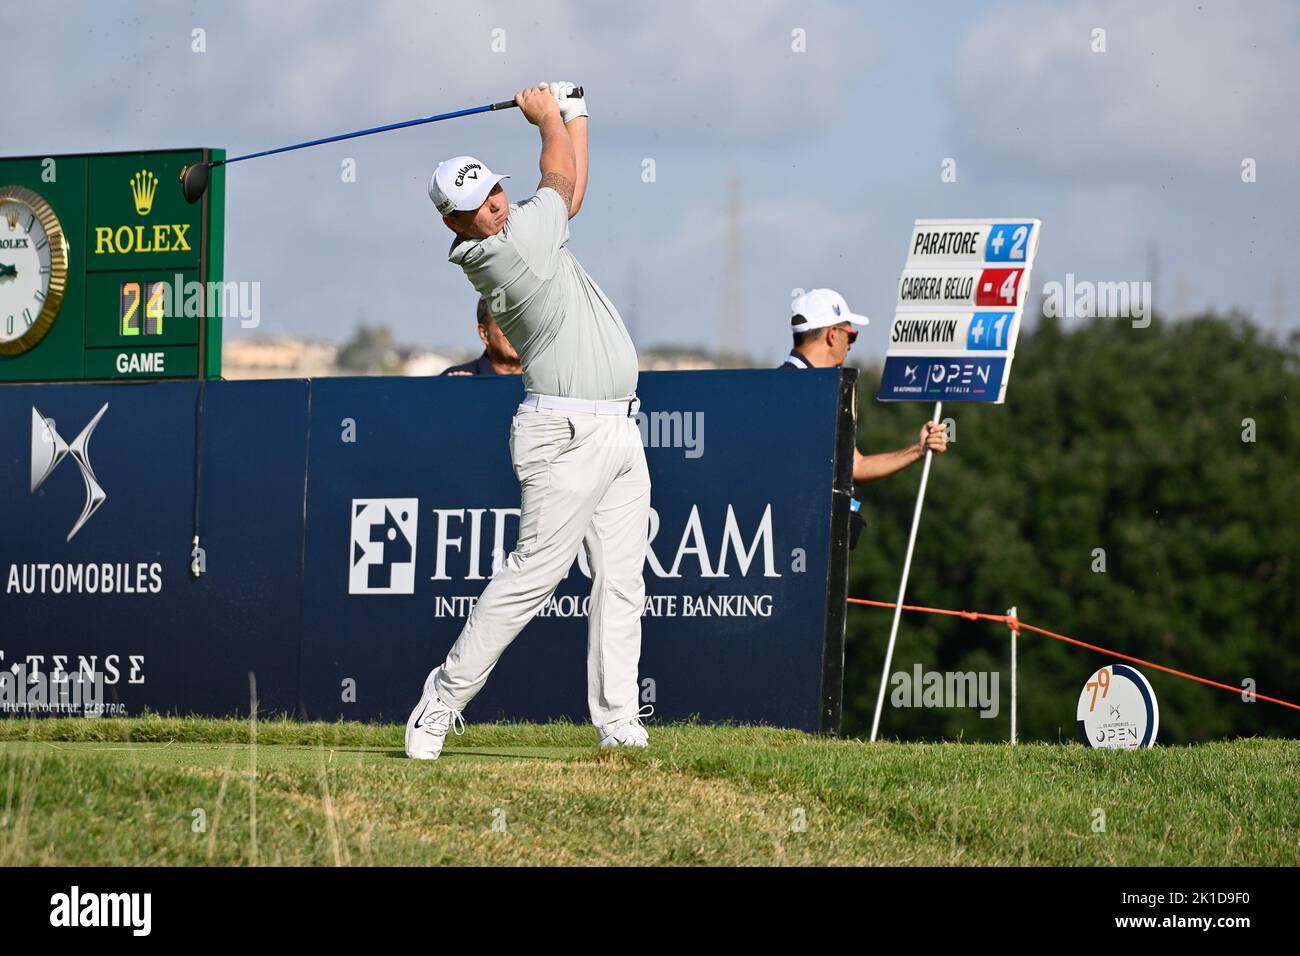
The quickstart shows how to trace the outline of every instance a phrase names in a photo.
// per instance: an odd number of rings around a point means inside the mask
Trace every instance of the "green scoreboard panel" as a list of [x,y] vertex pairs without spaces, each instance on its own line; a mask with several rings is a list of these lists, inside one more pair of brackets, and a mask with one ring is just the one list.
[[224,166],[213,168],[210,188],[197,204],[186,203],[178,179],[185,164],[224,159],[224,150],[192,149],[185,150],[0,158],[0,382],[220,377],[224,204]]

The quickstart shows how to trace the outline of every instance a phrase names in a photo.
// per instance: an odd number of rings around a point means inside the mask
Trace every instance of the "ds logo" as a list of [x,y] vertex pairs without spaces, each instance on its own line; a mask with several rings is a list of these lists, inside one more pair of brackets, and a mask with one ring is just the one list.
[[352,499],[349,594],[413,594],[415,581],[415,557],[418,509],[418,498],[399,498],[395,499]]
[[96,477],[89,458],[89,444],[92,434],[109,407],[106,401],[101,408],[70,444],[56,430],[56,422],[42,413],[37,407],[32,407],[31,459],[31,493],[35,494],[65,458],[71,456],[79,469],[85,486],[85,502],[81,513],[65,539],[69,542],[106,500],[107,494]]

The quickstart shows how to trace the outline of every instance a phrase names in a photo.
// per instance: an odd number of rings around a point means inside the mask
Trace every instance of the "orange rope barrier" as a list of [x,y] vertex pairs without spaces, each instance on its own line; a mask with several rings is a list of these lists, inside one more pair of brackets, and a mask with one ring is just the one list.
[[[1064,642],[1132,662],[1182,678],[1240,695],[1242,689],[1132,656],[1091,644],[1029,624],[1007,615],[999,615],[980,612],[951,610],[912,605],[903,605],[903,610],[961,617],[970,620],[987,620],[1006,624],[1018,633],[1022,629],[1030,631]],[[895,603],[853,598],[848,598],[848,603],[883,608],[895,608]],[[1254,694],[1255,698],[1295,710],[1300,712],[1300,705],[1261,694]]]

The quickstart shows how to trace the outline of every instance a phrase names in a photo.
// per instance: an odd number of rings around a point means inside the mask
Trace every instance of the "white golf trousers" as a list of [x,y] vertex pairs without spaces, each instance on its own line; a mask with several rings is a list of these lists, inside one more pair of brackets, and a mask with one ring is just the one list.
[[610,724],[633,716],[638,708],[638,668],[645,589],[643,575],[649,526],[650,481],[639,429],[633,417],[543,409],[520,405],[512,422],[510,444],[513,466],[521,486],[521,512],[517,545],[483,591],[439,673],[435,689],[444,704],[462,710],[482,688],[503,651],[549,599],[574,562],[580,544],[585,548],[592,577],[588,625],[588,707],[594,725]]

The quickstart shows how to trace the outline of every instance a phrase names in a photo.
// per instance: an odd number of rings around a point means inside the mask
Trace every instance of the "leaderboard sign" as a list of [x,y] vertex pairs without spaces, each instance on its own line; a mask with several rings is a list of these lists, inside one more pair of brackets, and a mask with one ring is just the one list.
[[224,211],[224,176],[219,166],[201,203],[186,204],[177,180],[183,165],[224,158],[224,150],[190,150],[0,158],[0,382],[218,377],[220,373],[221,296],[208,293],[221,288]]
[[1003,402],[1041,224],[1036,219],[948,220],[919,219],[914,224],[906,264],[900,280],[879,398],[883,401],[932,401]]

